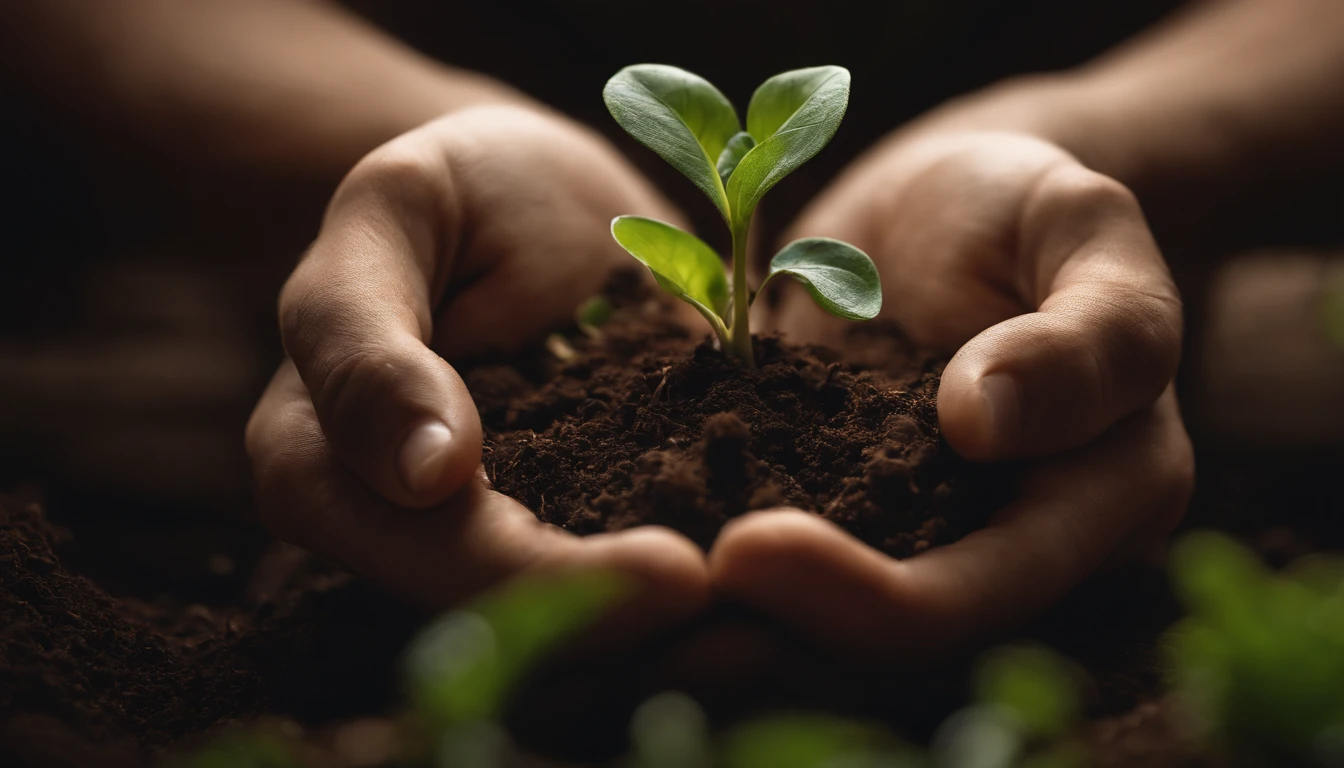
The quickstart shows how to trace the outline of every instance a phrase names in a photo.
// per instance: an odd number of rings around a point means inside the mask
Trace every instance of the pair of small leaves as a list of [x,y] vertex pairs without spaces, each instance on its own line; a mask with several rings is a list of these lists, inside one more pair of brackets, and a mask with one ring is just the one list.
[[736,112],[725,96],[709,82],[692,73],[671,66],[646,64],[626,67],[607,82],[603,95],[607,108],[624,129],[683,173],[712,200],[730,227],[745,225],[762,197],[774,185],[821,150],[831,139],[845,114],[851,77],[845,68],[829,66],[793,70],[768,79],[755,92],[748,108],[747,128],[743,132]]
[[[713,249],[697,237],[664,222],[638,216],[622,216],[613,220],[612,233],[617,242],[652,271],[656,279],[665,290],[695,306],[722,337],[729,293],[729,288],[722,263]],[[873,263],[862,251],[844,242],[827,238],[804,238],[791,243],[775,255],[761,289],[778,275],[786,275],[800,281],[821,307],[835,316],[852,320],[864,320],[874,318],[881,309],[882,298],[878,273]]]

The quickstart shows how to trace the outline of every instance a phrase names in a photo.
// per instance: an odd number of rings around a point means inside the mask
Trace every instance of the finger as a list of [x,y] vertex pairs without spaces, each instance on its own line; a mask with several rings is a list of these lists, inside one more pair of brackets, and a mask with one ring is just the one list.
[[463,381],[451,367],[427,346],[432,332],[431,285],[451,268],[452,234],[459,229],[446,160],[411,134],[378,150],[358,166],[344,182],[331,203],[318,238],[283,290],[280,301],[281,330],[285,346],[311,395],[322,428],[337,456],[388,500],[404,507],[423,508],[442,500],[467,483],[479,462],[481,439],[479,419]]
[[747,601],[821,641],[838,648],[891,660],[946,652],[1029,619],[1054,602],[1134,538],[1167,533],[1183,513],[1193,481],[1193,462],[1189,441],[1181,427],[1173,395],[1168,391],[1154,407],[1121,423],[1101,441],[1041,466],[1028,478],[1019,499],[996,515],[991,524],[955,543],[900,561],[884,556],[818,516],[800,511],[776,511],[749,515],[725,527],[710,555],[711,578],[719,592]]
[[1022,256],[1020,290],[1037,311],[1005,320],[974,337],[955,354],[942,375],[938,405],[940,424],[951,446],[970,459],[986,460],[1054,453],[1090,441],[1121,418],[1153,402],[1174,375],[1180,353],[1182,326],[1180,298],[1134,198],[1123,186],[1070,162],[1054,166],[1039,179],[1024,208],[1017,249]]
[[525,572],[600,571],[613,573],[628,580],[633,593],[602,629],[615,637],[636,634],[694,615],[708,602],[709,592],[705,560],[698,546],[668,529],[652,527],[580,538],[540,522],[535,515],[512,499],[490,490],[479,474],[446,503],[423,511],[397,514],[390,503],[369,491],[330,451],[304,387],[292,365],[287,363],[275,377],[250,421],[247,434],[264,522],[276,536],[333,560],[408,601],[433,609],[448,607],[506,579]]

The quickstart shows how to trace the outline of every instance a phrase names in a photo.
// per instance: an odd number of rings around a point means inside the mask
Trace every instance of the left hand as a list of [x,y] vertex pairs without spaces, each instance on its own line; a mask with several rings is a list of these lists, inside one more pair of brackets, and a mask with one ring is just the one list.
[[[897,321],[915,341],[958,350],[943,372],[937,408],[942,431],[953,448],[970,460],[1032,459],[1014,500],[984,528],[953,544],[900,561],[886,557],[816,515],[788,509],[754,513],[728,524],[711,554],[711,573],[720,591],[755,605],[829,644],[882,657],[946,649],[1020,622],[1052,603],[1105,563],[1159,542],[1181,517],[1193,484],[1193,457],[1171,386],[1179,356],[1182,323],[1180,298],[1133,195],[1119,183],[1088,170],[1062,149],[1022,133],[927,132],[890,139],[857,163],[803,214],[791,235],[843,238],[871,254],[883,276],[884,317]],[[795,289],[781,301],[775,324],[795,339],[832,342],[843,328]]]

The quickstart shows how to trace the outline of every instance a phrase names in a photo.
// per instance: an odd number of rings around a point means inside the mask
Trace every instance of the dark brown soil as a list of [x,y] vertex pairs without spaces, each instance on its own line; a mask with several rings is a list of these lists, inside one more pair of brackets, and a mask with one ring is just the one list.
[[[359,698],[388,705],[392,682],[386,660],[395,656],[421,617],[354,579],[289,548],[279,548],[237,577],[249,593],[229,605],[205,605],[170,596],[174,585],[164,583],[155,599],[110,595],[103,587],[69,570],[58,555],[68,534],[48,524],[38,504],[0,495],[0,766],[117,766],[142,764],[152,752],[234,719],[280,711],[318,722],[363,712]],[[189,553],[165,551],[164,558],[185,558]],[[119,570],[132,571],[136,564],[124,562]]]
[[[0,766],[144,766],[164,748],[183,749],[232,722],[271,718],[304,727],[314,743],[342,743],[345,729],[386,730],[375,718],[396,711],[397,655],[424,617],[368,585],[237,522],[192,517],[190,511],[105,506],[87,499],[56,510],[59,527],[33,501],[0,494]],[[723,521],[754,507],[790,502],[826,515],[874,545],[901,556],[951,540],[977,524],[1009,482],[999,471],[960,462],[937,438],[933,407],[939,364],[877,329],[858,331],[844,357],[767,338],[759,342],[760,370],[745,374],[705,346],[638,307],[626,307],[626,317],[599,341],[571,338],[578,355],[563,362],[540,352],[506,364],[480,364],[467,373],[489,431],[488,465],[500,489],[519,495],[548,519],[582,532],[655,522],[677,526],[707,545]],[[712,614],[645,645],[600,657],[554,664],[523,689],[508,720],[520,742],[544,754],[599,756],[617,751],[632,705],[651,693],[674,687],[697,696],[718,723],[776,708],[827,710],[881,722],[918,740],[967,697],[967,664],[881,669],[828,655],[740,606],[720,605]],[[1174,726],[1164,700],[1158,649],[1162,630],[1179,614],[1159,564],[1140,565],[1084,585],[1025,633],[1079,661],[1092,678],[1089,737],[1103,766],[1203,766]],[[1232,529],[1278,564],[1304,552],[1344,548],[1337,455],[1285,456],[1278,463],[1220,455],[1206,445],[1191,523]],[[521,482],[545,467],[553,474],[544,482]]]
[[[170,523],[134,507],[66,510],[69,532],[53,527],[34,502],[0,495],[0,766],[142,766],[163,746],[185,747],[229,722],[267,716],[299,723],[320,741],[371,725],[364,717],[394,711],[395,659],[421,617],[369,586],[285,547],[259,558],[247,554],[265,542],[259,533],[202,521]],[[756,656],[758,670],[730,680],[694,637],[664,637],[658,645],[557,670],[575,685],[528,689],[529,701],[511,720],[529,745],[592,750],[600,732],[618,738],[632,703],[648,693],[673,687],[691,691],[715,712],[732,717],[770,707],[823,708],[877,720],[917,738],[965,698],[963,665],[930,669],[931,689],[908,670],[879,669],[824,657],[792,640]],[[1160,568],[1144,566],[1096,580],[1071,596],[1028,633],[1080,661],[1095,682],[1089,740],[1097,746],[1098,764],[1120,768],[1203,765],[1173,726],[1161,692],[1156,640],[1177,613]],[[1339,460],[1297,458],[1281,466],[1223,459],[1207,460],[1192,516],[1199,525],[1229,525],[1277,563],[1303,552],[1344,547],[1339,484],[1329,482]],[[742,613],[706,618],[698,631],[719,630],[719,640],[750,642],[779,630]],[[209,583],[189,574],[217,566],[221,557],[234,564]],[[156,550],[132,555],[126,541],[158,541]],[[132,579],[148,569],[161,571],[158,581]],[[123,535],[106,535],[112,520]],[[1264,509],[1284,510],[1269,520]]]
[[962,461],[939,437],[935,398],[943,361],[899,342],[894,334],[855,334],[853,344],[867,343],[867,364],[854,364],[828,348],[794,345],[772,336],[756,340],[757,369],[749,370],[671,322],[657,303],[635,302],[619,311],[594,340],[580,335],[569,340],[576,355],[563,361],[545,353],[532,356],[526,365],[477,365],[466,374],[487,431],[485,467],[496,488],[528,505],[544,520],[581,534],[659,523],[681,531],[707,550],[726,521],[748,511],[785,505],[810,510],[840,524],[863,541],[893,556],[904,557],[953,541],[979,525],[1006,495],[1006,472]]

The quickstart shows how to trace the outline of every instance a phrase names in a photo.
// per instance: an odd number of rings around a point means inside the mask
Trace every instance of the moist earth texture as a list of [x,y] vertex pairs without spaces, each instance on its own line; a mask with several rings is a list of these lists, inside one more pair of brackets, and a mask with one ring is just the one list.
[[577,335],[506,363],[480,363],[465,373],[487,431],[485,469],[498,490],[522,501],[546,521],[582,535],[653,523],[677,529],[707,549],[727,520],[749,511],[789,505],[822,515],[882,552],[902,558],[951,541],[980,526],[1006,492],[1005,469],[974,465],[959,458],[941,438],[937,427],[936,394],[943,361],[900,342],[893,329],[862,326],[846,340],[854,355],[768,336],[756,340],[757,369],[750,371],[670,320],[670,313],[654,301],[641,301],[622,308],[594,336]]

